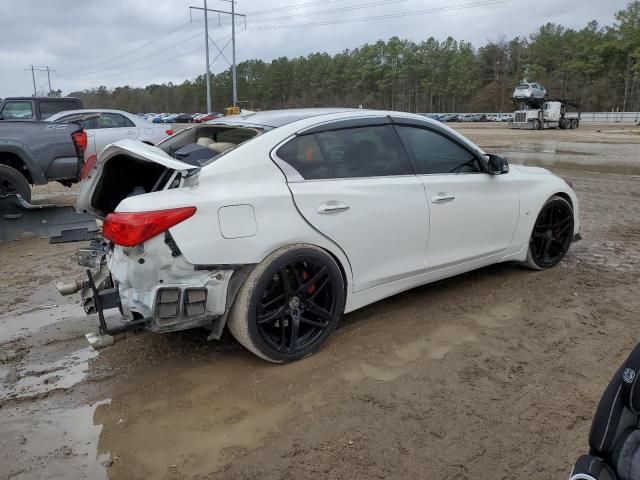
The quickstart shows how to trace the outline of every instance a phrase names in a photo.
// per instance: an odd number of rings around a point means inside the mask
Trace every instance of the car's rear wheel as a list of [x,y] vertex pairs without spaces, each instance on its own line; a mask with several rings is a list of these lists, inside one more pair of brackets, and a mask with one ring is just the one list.
[[31,199],[31,189],[28,181],[25,176],[15,169],[6,165],[0,165],[0,195],[13,194],[19,194],[25,201],[29,202]]
[[227,324],[234,337],[246,348],[257,355],[271,362],[284,363],[298,360],[314,353],[325,341],[335,329],[344,310],[345,294],[344,281],[339,267],[334,259],[322,249],[307,245],[293,245],[276,251],[255,267],[249,275],[238,293]]
[[559,196],[553,196],[543,206],[538,216],[531,235],[526,263],[528,267],[538,270],[549,268],[559,263],[565,256],[572,242],[574,226],[574,214],[570,203],[565,199]]

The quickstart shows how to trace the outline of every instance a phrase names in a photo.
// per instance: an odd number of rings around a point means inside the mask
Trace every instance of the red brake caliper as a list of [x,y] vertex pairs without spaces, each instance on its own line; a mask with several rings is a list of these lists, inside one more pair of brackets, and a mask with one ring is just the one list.
[[[314,283],[307,288],[307,293],[308,295],[312,295],[316,290],[316,287]],[[304,271],[302,273],[302,277],[305,282],[310,276],[308,272]]]

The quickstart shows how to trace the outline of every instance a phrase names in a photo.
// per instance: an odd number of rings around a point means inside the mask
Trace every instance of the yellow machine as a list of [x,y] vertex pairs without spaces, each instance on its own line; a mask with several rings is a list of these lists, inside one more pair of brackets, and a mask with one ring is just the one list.
[[234,106],[230,106],[226,108],[225,108],[224,112],[225,116],[236,115],[241,113],[241,111],[240,107]]

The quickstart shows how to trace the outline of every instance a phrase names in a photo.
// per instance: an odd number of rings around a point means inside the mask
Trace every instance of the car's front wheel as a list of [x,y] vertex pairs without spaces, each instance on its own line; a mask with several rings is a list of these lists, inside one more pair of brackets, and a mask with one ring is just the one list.
[[19,194],[25,201],[29,202],[31,199],[31,189],[28,180],[17,170],[9,166],[0,164],[0,195],[13,194]]
[[297,360],[315,353],[335,329],[344,310],[345,296],[345,286],[341,271],[335,260],[322,249],[308,245],[294,245],[279,249],[270,255],[252,270],[238,293],[227,323],[229,329],[238,342],[255,354],[271,362],[284,363]]
[[573,207],[566,199],[559,196],[552,196],[543,206],[538,216],[530,238],[528,254],[525,265],[533,269],[540,270],[552,267],[559,263],[567,253],[573,239],[574,221]]

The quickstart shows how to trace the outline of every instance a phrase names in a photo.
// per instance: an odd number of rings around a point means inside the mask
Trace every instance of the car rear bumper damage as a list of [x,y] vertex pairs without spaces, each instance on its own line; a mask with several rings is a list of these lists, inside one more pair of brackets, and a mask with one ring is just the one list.
[[[222,333],[230,305],[250,266],[196,265],[189,263],[177,248],[167,232],[166,236],[160,235],[136,247],[126,248],[121,247],[105,248],[105,243],[95,242],[92,249],[79,251],[78,258],[80,264],[94,269],[93,273],[88,269],[88,281],[78,281],[56,284],[63,296],[81,291],[83,307],[88,314],[98,314],[100,325],[100,334],[88,334],[87,338],[95,348],[102,348],[113,343],[108,337],[121,333],[128,329],[146,329],[159,333],[164,333],[198,327],[207,327],[211,332],[209,339],[218,339]],[[113,328],[108,328],[104,319],[103,311],[117,307],[127,323]]]

